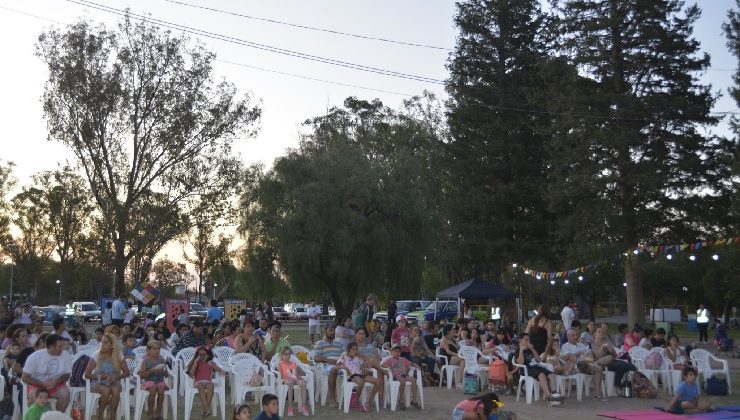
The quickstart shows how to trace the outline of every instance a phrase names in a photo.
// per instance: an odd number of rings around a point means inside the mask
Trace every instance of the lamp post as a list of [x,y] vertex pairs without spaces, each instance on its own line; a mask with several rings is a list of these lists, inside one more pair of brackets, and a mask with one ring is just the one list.
[[57,286],[58,284],[59,300],[59,305],[62,305],[62,287],[61,280],[57,279],[56,282]]
[[216,299],[216,289],[218,285],[219,284],[215,283],[213,284],[212,299]]

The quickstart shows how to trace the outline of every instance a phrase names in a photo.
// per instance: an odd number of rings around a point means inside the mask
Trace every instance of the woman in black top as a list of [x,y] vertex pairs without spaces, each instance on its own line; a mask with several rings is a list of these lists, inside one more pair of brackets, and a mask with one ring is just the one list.
[[530,335],[530,340],[536,351],[541,354],[545,351],[547,345],[548,339],[552,334],[552,324],[549,318],[550,308],[546,305],[540,305],[537,309],[537,315],[528,322],[525,332]]
[[[551,389],[555,389],[555,383],[556,377],[552,372],[538,363],[539,354],[536,351],[530,341],[530,337],[527,333],[523,333],[519,338],[519,347],[516,352],[516,364],[527,366],[527,375],[538,380],[545,397],[553,405],[557,405],[565,399],[557,393],[551,393]],[[520,373],[524,375],[524,369],[520,367]]]
[[460,368],[455,370],[455,382],[458,387],[462,387],[462,375],[465,362],[458,354],[459,348],[454,338],[455,333],[452,325],[446,325],[442,330],[442,339],[440,340],[439,351],[441,355],[446,356],[448,360],[448,364],[457,366]]

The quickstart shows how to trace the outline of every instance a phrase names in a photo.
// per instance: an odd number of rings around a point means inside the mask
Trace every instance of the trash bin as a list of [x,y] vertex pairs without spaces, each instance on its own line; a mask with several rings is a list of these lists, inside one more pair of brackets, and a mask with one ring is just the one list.
[[688,331],[691,332],[698,332],[697,320],[695,315],[689,315],[688,318]]
[[672,323],[668,322],[656,322],[655,324],[656,328],[663,328],[665,331],[667,336],[673,333],[672,330]]

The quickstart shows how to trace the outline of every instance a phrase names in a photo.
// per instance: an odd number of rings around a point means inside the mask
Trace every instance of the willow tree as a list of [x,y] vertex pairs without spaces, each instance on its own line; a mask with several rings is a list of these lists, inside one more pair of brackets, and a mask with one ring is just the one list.
[[212,65],[215,55],[204,48],[146,22],[133,23],[127,15],[115,30],[83,21],[71,25],[62,30],[52,29],[39,36],[36,52],[47,65],[49,74],[42,99],[50,138],[66,145],[72,150],[83,169],[115,253],[116,292],[124,290],[126,270],[130,260],[153,244],[162,244],[185,230],[176,228],[181,221],[179,217],[153,219],[159,225],[145,231],[134,218],[136,212],[150,196],[156,195],[164,213],[176,215],[171,209],[180,207],[185,200],[219,181],[216,175],[228,162],[234,138],[243,138],[252,135],[250,128],[260,115],[260,109],[250,105],[248,95],[240,96],[235,86],[225,81],[215,82]]

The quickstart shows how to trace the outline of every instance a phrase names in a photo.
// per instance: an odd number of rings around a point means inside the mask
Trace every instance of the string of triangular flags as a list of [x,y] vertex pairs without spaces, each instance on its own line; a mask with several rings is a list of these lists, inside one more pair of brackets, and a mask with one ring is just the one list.
[[[669,254],[673,252],[696,251],[709,247],[736,244],[740,244],[740,236],[737,237],[707,241],[699,241],[692,243],[687,243],[671,245],[639,245],[634,249],[630,251],[636,255],[648,252],[652,254]],[[589,271],[606,262],[602,261],[578,267],[568,270],[551,272],[534,270],[536,269],[523,266],[522,269],[525,275],[530,275],[538,280],[543,279],[548,280],[562,278],[566,278]],[[614,258],[619,258],[627,255],[627,251],[621,255]]]

